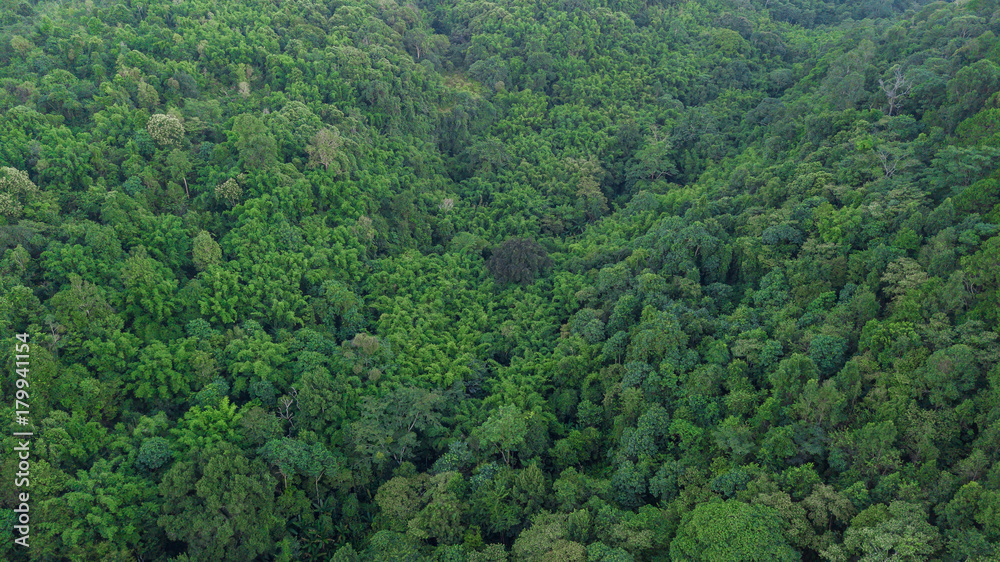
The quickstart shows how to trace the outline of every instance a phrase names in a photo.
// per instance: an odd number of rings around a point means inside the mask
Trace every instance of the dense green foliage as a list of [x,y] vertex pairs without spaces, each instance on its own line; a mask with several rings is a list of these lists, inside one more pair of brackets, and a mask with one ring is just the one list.
[[[988,560],[1000,554],[1000,142],[1000,10],[996,0],[953,3],[696,0],[425,1],[103,0],[40,2],[0,0],[0,330],[4,365],[11,365],[15,332],[32,334],[32,547],[12,546],[14,491],[0,486],[0,558],[16,560],[406,560],[474,561],[813,560]],[[3,478],[14,473],[13,438],[3,435]],[[3,419],[13,419],[13,400],[0,404]]]

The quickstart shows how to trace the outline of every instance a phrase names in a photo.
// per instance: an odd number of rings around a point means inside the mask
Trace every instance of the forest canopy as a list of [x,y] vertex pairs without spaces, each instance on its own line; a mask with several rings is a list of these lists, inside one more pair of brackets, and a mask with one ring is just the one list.
[[[31,547],[16,545],[20,499],[14,486],[0,487],[0,558],[7,560],[330,561],[993,560],[1000,552],[1000,11],[997,1],[652,0],[455,1],[0,0],[0,358],[14,366],[16,334],[30,335]],[[4,479],[17,472],[15,429],[2,435]],[[4,420],[20,416],[12,398],[0,404]],[[2,378],[3,396],[15,396],[14,374]]]

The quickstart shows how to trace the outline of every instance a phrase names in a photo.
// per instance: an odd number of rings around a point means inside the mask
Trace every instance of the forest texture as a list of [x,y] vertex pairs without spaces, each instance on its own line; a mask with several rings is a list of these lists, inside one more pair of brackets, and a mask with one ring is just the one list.
[[18,546],[17,426],[0,436],[0,557],[6,560],[183,561],[455,561],[995,560],[1000,554],[1000,24],[997,0],[955,2],[782,0],[326,1],[0,0],[0,327],[4,424],[16,420],[16,335],[30,336],[31,547]]

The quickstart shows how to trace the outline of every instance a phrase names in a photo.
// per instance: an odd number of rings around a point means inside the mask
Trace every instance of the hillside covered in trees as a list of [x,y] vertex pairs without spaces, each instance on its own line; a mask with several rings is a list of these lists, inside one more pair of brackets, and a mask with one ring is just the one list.
[[906,0],[413,0],[172,0],[0,1],[0,325],[4,422],[15,419],[15,334],[30,333],[31,547],[17,545],[16,428],[1,436],[0,559],[19,560],[618,562],[712,560],[995,560],[1000,554],[1000,12],[997,0],[923,3]]

